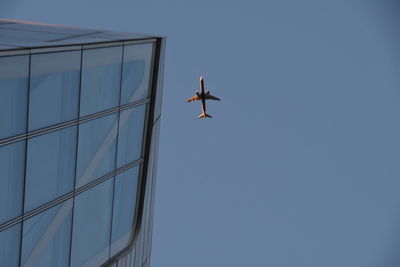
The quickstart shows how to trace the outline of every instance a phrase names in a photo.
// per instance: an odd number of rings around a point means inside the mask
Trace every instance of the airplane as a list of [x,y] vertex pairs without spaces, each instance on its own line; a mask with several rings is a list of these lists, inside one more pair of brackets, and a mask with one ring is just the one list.
[[206,104],[205,102],[207,99],[220,101],[220,99],[214,96],[210,95],[210,93],[209,91],[205,92],[204,87],[204,80],[202,75],[200,78],[200,90],[202,91],[196,91],[196,96],[193,97],[187,100],[187,102],[192,102],[197,100],[201,100],[202,102],[202,114],[199,115],[198,118],[199,119],[207,117],[212,118],[212,116],[206,113]]

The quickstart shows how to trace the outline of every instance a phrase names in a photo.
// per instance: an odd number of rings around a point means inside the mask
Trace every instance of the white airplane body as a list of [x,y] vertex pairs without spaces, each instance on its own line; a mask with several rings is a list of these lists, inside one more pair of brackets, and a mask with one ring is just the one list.
[[199,115],[198,118],[203,118],[207,117],[212,118],[212,116],[206,113],[206,104],[205,102],[207,99],[220,101],[220,99],[214,96],[210,95],[210,93],[209,91],[205,92],[204,85],[204,80],[202,75],[200,78],[200,90],[202,91],[196,91],[196,96],[193,97],[187,100],[187,102],[192,102],[197,100],[201,100],[202,102],[202,114]]

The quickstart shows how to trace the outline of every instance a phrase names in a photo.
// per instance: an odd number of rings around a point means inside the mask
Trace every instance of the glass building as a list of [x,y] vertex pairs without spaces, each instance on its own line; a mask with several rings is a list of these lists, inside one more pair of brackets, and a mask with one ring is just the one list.
[[0,19],[0,267],[25,266],[51,267],[62,266],[149,266],[150,262],[157,155],[159,137],[165,39],[161,37],[33,23]]

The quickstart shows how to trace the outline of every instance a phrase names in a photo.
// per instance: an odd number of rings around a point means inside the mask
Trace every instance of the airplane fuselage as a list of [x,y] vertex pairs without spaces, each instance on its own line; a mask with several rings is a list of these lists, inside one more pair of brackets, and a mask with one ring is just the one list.
[[219,101],[220,99],[217,97],[210,95],[210,93],[209,91],[205,91],[204,86],[204,81],[202,75],[200,78],[200,90],[198,91],[196,91],[196,95],[193,97],[187,100],[187,102],[191,102],[201,100],[202,104],[202,114],[199,115],[198,118],[206,118],[204,117],[212,118],[212,116],[206,113],[206,100],[210,99]]
[[200,99],[202,103],[202,109],[203,113],[206,113],[206,94],[209,93],[209,92],[206,93],[204,87],[204,81],[202,77],[200,80],[200,92],[196,92],[196,94]]

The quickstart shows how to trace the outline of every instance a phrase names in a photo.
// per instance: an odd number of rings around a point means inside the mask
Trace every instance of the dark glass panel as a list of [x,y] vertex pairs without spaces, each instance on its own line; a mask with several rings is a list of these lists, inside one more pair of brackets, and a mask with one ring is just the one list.
[[118,114],[112,114],[80,124],[79,129],[79,134],[78,155],[77,164],[76,187],[79,187],[104,175],[115,170],[116,142],[118,123]]
[[52,267],[54,266],[61,267],[69,265],[71,231],[73,200],[71,198],[65,202],[56,206],[55,206],[24,221],[23,230],[22,252],[21,259],[22,266]]
[[0,266],[9,267],[15,267],[19,266],[20,243],[21,225],[22,224],[18,224],[0,232]]
[[35,208],[67,193],[74,189],[75,174],[77,126],[73,126],[67,128],[32,138],[28,140],[27,169],[26,177],[25,200],[25,212]]
[[120,115],[118,149],[117,168],[118,168],[128,163],[141,158],[142,150],[142,145],[144,129],[144,124],[146,112],[146,105],[142,105],[137,107],[130,109],[122,111]]
[[71,266],[99,266],[106,261],[109,257],[110,236],[111,226],[113,179],[110,179],[82,193],[75,198],[75,204],[73,222],[73,232],[71,258]]
[[122,46],[112,47],[83,50],[82,74],[80,117],[112,108],[117,107],[119,103],[121,74],[122,56]]
[[121,100],[121,104],[125,104],[139,100],[147,98],[149,94],[150,79],[151,67],[152,67],[153,51],[154,43],[148,43],[144,44],[131,45],[125,46],[124,50],[123,73],[122,79]]
[[81,51],[68,51],[68,52],[48,53],[32,55],[31,62],[31,68],[29,116],[29,131],[78,118],[79,85],[80,80]]
[[0,139],[20,134],[26,132],[27,102],[28,79],[29,73],[29,56],[14,56],[12,57],[0,57]]
[[135,212],[138,184],[139,166],[136,166],[116,176],[115,181],[114,203],[112,228],[111,247],[111,257],[127,246],[130,238],[132,229]]
[[22,211],[23,191],[23,184],[25,168],[25,141],[21,141],[4,146],[0,146],[0,224],[21,215]]

